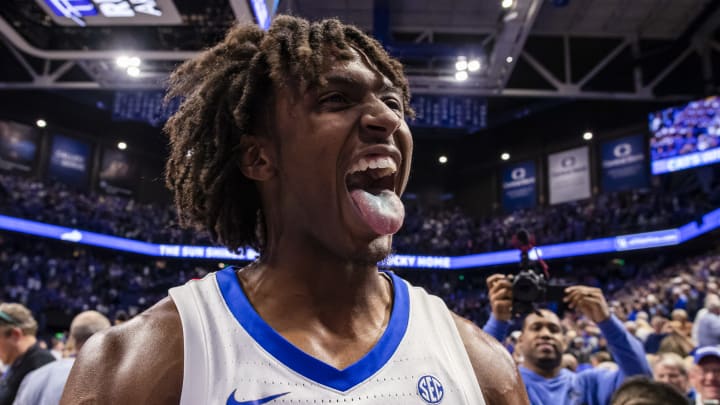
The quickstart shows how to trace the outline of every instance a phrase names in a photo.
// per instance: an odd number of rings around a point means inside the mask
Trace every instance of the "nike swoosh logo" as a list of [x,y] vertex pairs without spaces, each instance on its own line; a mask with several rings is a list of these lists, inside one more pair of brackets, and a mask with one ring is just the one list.
[[235,395],[236,389],[230,395],[227,400],[226,405],[259,405],[267,403],[273,400],[291,393],[289,392],[273,395],[255,400],[239,402],[235,399]]

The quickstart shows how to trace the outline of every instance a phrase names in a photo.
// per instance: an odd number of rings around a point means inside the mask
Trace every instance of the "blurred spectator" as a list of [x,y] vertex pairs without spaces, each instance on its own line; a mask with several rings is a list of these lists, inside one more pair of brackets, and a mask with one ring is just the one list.
[[653,377],[658,381],[670,384],[686,395],[689,402],[694,403],[695,395],[695,391],[690,387],[688,370],[683,358],[674,353],[661,353],[656,359],[653,364]]
[[720,345],[720,299],[714,295],[710,295],[706,305],[707,312],[697,321],[697,346],[700,347]]
[[[59,405],[63,391],[74,362],[74,353],[72,357],[59,360],[41,367],[27,375],[20,386],[14,405]],[[87,340],[94,334],[110,327],[110,321],[97,311],[86,311],[79,314],[73,319],[70,329],[70,338],[69,345],[74,348],[75,352],[79,352]]]
[[56,360],[58,360],[64,357],[63,352],[64,354],[65,345],[64,341],[56,336],[51,337],[51,350],[50,350]]
[[716,400],[720,400],[720,348],[711,346],[707,346],[699,349],[695,352],[694,359],[695,365],[691,372],[691,376],[690,381],[696,392],[696,404],[702,404],[706,401]]
[[9,368],[0,380],[0,405],[11,405],[15,398],[20,384],[28,373],[42,366],[56,360],[49,351],[40,348],[36,336],[38,326],[36,321],[29,310],[21,304],[15,303],[2,303],[0,307],[0,359],[4,364],[8,364]]
[[671,385],[666,383],[653,381],[646,377],[632,377],[625,381],[612,397],[609,405],[681,405],[690,403],[683,396],[681,392]]
[[[661,342],[667,335],[663,330],[667,320],[663,316],[657,315],[652,317],[651,325],[654,331],[646,337],[644,346],[645,352],[649,354],[653,354],[657,353]],[[654,296],[652,296],[655,302]]]
[[119,325],[125,322],[129,319],[128,316],[127,312],[123,310],[118,310],[115,315],[115,317],[113,323],[115,325]]

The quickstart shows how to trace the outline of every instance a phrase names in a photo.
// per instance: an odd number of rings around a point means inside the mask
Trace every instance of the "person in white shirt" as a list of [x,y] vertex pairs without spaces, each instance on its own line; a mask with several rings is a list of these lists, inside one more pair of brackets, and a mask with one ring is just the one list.
[[[23,380],[13,405],[58,405],[75,359],[74,356],[52,362],[28,374]],[[76,315],[71,324],[69,344],[75,347],[75,352],[79,351],[87,340],[94,334],[111,326],[109,320],[103,315],[96,311],[86,311]]]

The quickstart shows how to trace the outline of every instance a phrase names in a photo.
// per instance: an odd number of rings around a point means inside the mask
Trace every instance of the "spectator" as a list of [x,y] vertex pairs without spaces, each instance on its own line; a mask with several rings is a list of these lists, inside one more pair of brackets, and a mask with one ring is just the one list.
[[39,348],[38,341],[36,337],[37,329],[37,323],[29,310],[21,304],[13,303],[2,303],[0,307],[0,359],[4,364],[8,364],[9,368],[0,380],[0,405],[12,405],[21,383],[28,373],[42,366],[56,360],[49,351]]
[[707,312],[697,321],[697,346],[700,347],[720,345],[720,299],[715,295],[711,295],[708,298],[706,305]]
[[[637,375],[652,376],[640,343],[625,330],[619,320],[610,314],[609,307],[600,289],[583,286],[573,286],[566,289],[565,301],[571,309],[576,309],[597,325],[608,340],[608,347],[618,363],[618,370],[613,371],[601,368],[584,371],[577,374],[562,368],[562,353],[566,350],[561,323],[557,315],[546,309],[526,316],[516,350],[522,354],[524,360],[519,369],[532,404],[562,404],[572,400],[581,403],[592,405],[608,403],[613,392],[619,387],[626,377]],[[487,278],[492,314],[484,330],[502,342],[508,330],[511,316],[512,298],[512,285],[506,277],[498,273]]]
[[[74,362],[74,353],[73,357],[67,358],[50,363],[28,374],[22,382],[15,400],[14,405],[59,405],[63,390]],[[79,314],[73,319],[70,330],[70,345],[74,348],[75,352],[79,352],[86,341],[94,334],[111,326],[109,320],[97,311],[87,311]]]
[[632,377],[625,381],[612,397],[610,405],[678,405],[687,404],[688,402],[683,396],[681,392],[671,385],[661,382],[656,382],[651,380],[646,377]]
[[51,352],[55,358],[57,360],[58,360],[64,357],[65,344],[63,339],[58,337],[59,336],[53,336],[51,339],[52,347]]
[[114,321],[113,322],[114,325],[119,325],[127,321],[128,320],[128,316],[127,312],[123,310],[120,310],[116,312]]
[[656,380],[673,386],[681,392],[686,394],[687,400],[694,404],[695,392],[690,386],[689,375],[685,363],[681,357],[673,353],[663,353],[658,356],[653,365],[653,376]]
[[720,401],[720,348],[713,346],[707,346],[697,350],[694,355],[694,366],[691,373],[691,382],[697,394],[695,403],[701,405],[706,401],[715,400]]

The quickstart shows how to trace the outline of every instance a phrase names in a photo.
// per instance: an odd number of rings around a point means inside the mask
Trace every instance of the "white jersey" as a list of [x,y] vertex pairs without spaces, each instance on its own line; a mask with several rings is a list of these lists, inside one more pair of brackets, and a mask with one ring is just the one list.
[[357,404],[416,404],[481,405],[485,403],[469,359],[449,310],[441,300],[416,287],[408,288],[409,284],[392,273],[387,273],[392,281],[394,293],[393,307],[386,330],[371,351],[355,363],[341,371],[301,351],[275,331],[259,316],[246,297],[232,267],[169,290],[180,314],[184,338],[184,374],[180,405],[223,404],[229,405],[350,403]]

